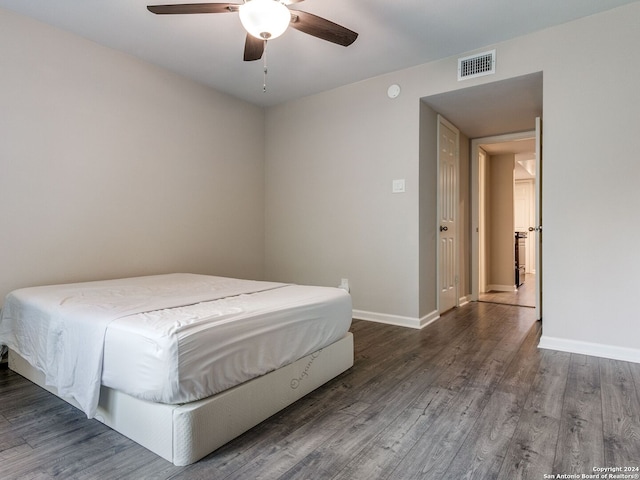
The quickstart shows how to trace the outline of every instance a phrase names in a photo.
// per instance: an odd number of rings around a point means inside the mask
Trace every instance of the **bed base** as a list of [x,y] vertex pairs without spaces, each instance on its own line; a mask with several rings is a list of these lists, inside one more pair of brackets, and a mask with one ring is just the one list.
[[[350,331],[340,340],[293,363],[203,400],[177,405],[159,404],[138,399],[102,386],[96,419],[177,466],[185,466],[197,461],[353,366],[353,338]],[[9,368],[40,386],[57,395],[55,388],[44,385],[44,375],[13,351],[9,351]],[[73,400],[60,397],[77,407]]]

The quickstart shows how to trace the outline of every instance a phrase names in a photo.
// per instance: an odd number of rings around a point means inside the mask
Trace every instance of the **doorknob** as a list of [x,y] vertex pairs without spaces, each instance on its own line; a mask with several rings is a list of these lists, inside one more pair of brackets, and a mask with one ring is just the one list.
[[534,231],[541,232],[542,230],[542,226],[538,226],[536,227],[530,227],[529,226],[528,231],[532,232]]
[[446,226],[440,226],[440,230],[441,232],[446,231],[448,231],[448,227]]

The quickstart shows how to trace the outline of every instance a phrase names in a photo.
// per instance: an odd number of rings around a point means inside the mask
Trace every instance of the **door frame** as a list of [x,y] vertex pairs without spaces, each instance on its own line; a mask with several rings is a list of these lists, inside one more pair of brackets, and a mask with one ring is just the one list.
[[[536,130],[522,132],[498,135],[480,138],[472,139],[470,152],[471,158],[471,267],[471,301],[477,301],[479,297],[479,239],[480,235],[479,226],[479,206],[480,202],[479,167],[479,157],[480,145],[502,143],[521,140],[528,140],[536,138]],[[536,182],[541,181],[536,178]]]

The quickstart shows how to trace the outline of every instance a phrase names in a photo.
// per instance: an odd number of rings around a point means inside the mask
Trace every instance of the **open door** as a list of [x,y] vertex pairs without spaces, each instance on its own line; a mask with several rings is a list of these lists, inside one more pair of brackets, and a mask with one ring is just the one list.
[[535,194],[535,201],[534,226],[528,227],[531,234],[535,234],[535,257],[536,271],[535,290],[536,300],[535,304],[536,316],[538,320],[542,319],[542,252],[542,210],[541,206],[542,164],[542,125],[540,117],[536,117],[535,130],[536,154],[536,160],[535,167],[536,171]]

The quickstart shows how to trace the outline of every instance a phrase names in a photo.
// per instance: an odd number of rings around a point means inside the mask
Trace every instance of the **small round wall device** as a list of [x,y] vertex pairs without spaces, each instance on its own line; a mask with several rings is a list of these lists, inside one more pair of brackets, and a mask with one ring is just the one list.
[[392,84],[387,90],[387,94],[389,98],[393,99],[399,96],[400,92],[400,86],[396,84]]

